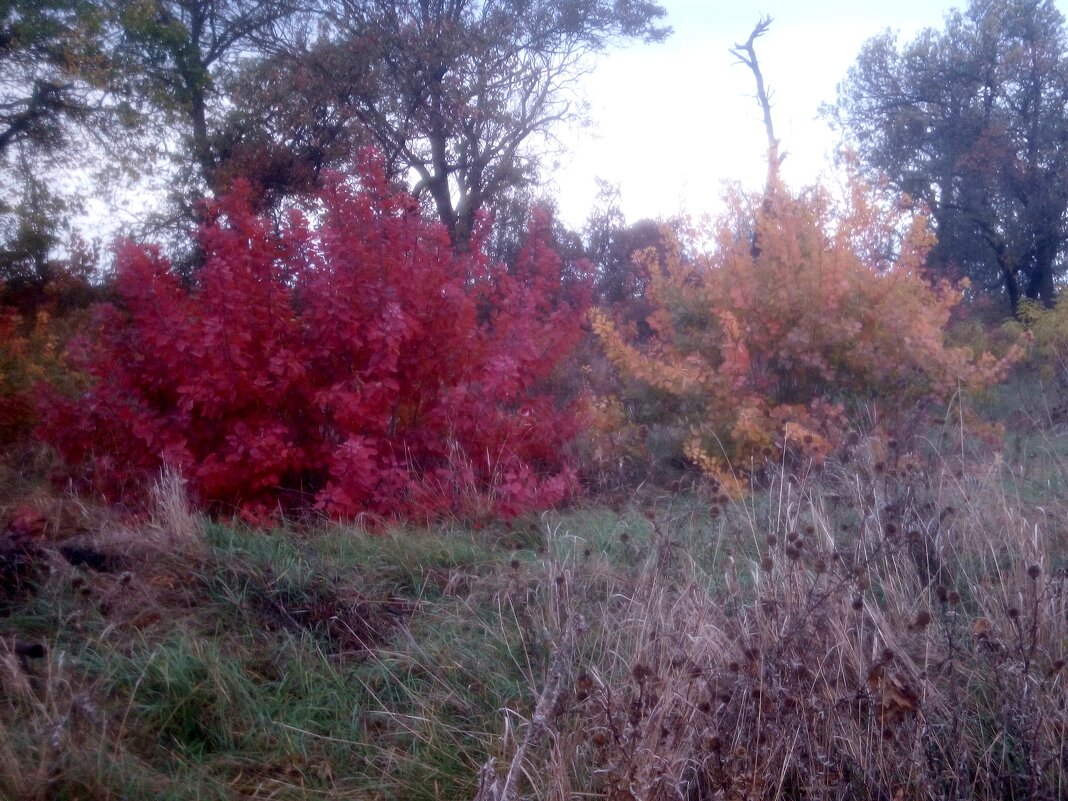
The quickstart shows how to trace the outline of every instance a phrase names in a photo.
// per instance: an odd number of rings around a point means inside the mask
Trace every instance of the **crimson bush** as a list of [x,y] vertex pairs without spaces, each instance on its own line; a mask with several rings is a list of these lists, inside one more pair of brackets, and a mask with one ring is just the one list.
[[580,338],[586,291],[561,281],[561,261],[549,244],[549,219],[533,215],[522,252],[510,268],[488,262],[477,235],[468,253],[455,254],[442,227],[423,218],[413,197],[391,190],[379,165],[366,158],[358,182],[332,177],[310,216],[292,211],[281,227],[253,213],[247,185],[217,202],[200,237],[206,261],[189,288],[181,283],[157,249],[124,243],[118,251],[116,281],[119,303],[99,308],[93,336],[80,344],[74,357],[96,382],[79,398],[45,395],[42,432],[81,478],[115,499],[135,493],[165,462],[184,473],[202,504],[256,518],[310,503],[334,518],[365,514],[430,518],[446,514],[512,514],[557,503],[576,488],[563,448],[578,428],[573,407],[555,401],[546,382]]

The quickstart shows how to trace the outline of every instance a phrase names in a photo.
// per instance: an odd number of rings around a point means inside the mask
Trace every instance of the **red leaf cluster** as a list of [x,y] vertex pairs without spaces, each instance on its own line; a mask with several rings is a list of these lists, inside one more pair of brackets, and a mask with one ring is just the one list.
[[549,245],[549,219],[535,214],[517,264],[491,265],[477,236],[468,253],[455,254],[443,228],[423,218],[413,197],[392,191],[380,167],[367,158],[357,188],[337,175],[327,182],[312,218],[293,211],[281,227],[253,212],[245,185],[217,203],[201,237],[206,260],[192,287],[184,287],[157,250],[125,243],[118,253],[116,283],[120,304],[100,308],[93,338],[81,344],[78,361],[96,379],[90,391],[73,401],[53,394],[44,402],[42,434],[90,484],[116,498],[137,490],[164,462],[181,470],[204,505],[257,518],[311,503],[334,518],[370,514],[428,518],[451,513],[512,513],[556,504],[574,489],[574,478],[562,450],[577,428],[574,410],[548,395],[544,382],[579,340],[586,296],[562,286],[560,259]]

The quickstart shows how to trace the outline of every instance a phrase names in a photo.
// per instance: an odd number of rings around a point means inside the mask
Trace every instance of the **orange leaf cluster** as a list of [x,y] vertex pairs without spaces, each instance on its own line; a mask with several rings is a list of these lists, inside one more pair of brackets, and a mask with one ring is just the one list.
[[925,398],[945,398],[960,389],[998,380],[1017,353],[998,359],[946,344],[945,328],[962,292],[946,283],[930,284],[921,269],[932,240],[923,218],[905,213],[900,204],[853,181],[846,199],[836,206],[822,189],[793,195],[780,188],[753,202],[737,196],[731,210],[711,232],[694,232],[693,241],[712,241],[709,253],[684,258],[678,241],[660,261],[652,250],[637,257],[649,261],[652,340],[641,348],[628,340],[607,315],[595,311],[591,322],[613,364],[625,375],[675,399],[670,405],[690,434],[684,445],[686,457],[730,492],[739,492],[745,475],[756,466],[786,454],[819,462],[834,448],[844,423],[844,406],[857,398],[872,399],[900,409]]

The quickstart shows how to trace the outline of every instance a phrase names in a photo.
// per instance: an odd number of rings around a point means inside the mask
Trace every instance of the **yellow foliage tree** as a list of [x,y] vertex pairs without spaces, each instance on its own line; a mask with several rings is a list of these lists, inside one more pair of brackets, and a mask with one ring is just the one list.
[[670,405],[682,419],[670,421],[690,432],[683,449],[687,458],[731,494],[740,494],[748,472],[785,452],[819,462],[834,448],[844,423],[843,402],[860,397],[902,409],[922,398],[946,398],[956,391],[999,380],[1017,353],[1000,358],[946,345],[945,330],[952,310],[961,298],[961,290],[943,282],[931,285],[921,269],[932,240],[924,218],[903,212],[904,205],[854,179],[838,205],[821,189],[791,195],[776,179],[756,199],[735,195],[729,211],[711,231],[693,231],[690,240],[712,242],[706,252],[684,258],[678,239],[661,261],[651,249],[640,254],[651,276],[653,340],[641,347],[629,342],[606,314],[593,312],[592,325],[614,366],[625,375],[675,398]]
[[1021,302],[1018,315],[1020,321],[1030,333],[1034,341],[1029,361],[1044,378],[1055,381],[1060,388],[1068,387],[1068,305],[1062,297],[1052,308],[1047,308],[1038,303],[1030,301]]

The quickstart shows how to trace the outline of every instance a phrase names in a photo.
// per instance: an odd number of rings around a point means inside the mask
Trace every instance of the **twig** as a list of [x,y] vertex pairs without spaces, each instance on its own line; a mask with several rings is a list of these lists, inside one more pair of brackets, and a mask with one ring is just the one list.
[[544,687],[540,695],[528,728],[511,761],[504,782],[501,784],[492,756],[480,769],[478,788],[473,801],[510,801],[514,796],[516,782],[527,752],[535,744],[540,733],[549,728],[549,716],[563,689],[568,669],[573,657],[576,636],[586,629],[586,621],[582,615],[576,614],[570,619],[562,641],[553,658]]

